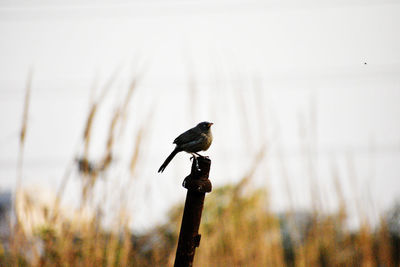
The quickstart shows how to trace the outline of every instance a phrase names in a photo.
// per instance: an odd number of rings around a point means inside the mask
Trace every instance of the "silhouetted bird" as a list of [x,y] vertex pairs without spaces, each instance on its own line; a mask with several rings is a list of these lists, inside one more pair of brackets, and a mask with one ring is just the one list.
[[213,139],[210,127],[214,124],[213,123],[207,122],[201,122],[195,127],[188,130],[180,135],[175,139],[173,143],[176,144],[176,147],[163,163],[157,172],[163,172],[164,170],[177,153],[184,151],[192,154],[195,160],[195,156],[193,154],[200,156],[197,152],[201,151],[205,151],[209,148],[211,144]]

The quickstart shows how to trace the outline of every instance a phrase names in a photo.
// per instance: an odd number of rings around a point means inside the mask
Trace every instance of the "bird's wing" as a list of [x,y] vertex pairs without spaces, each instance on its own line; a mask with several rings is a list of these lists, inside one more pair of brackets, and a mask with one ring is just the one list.
[[177,146],[182,145],[191,142],[196,141],[199,137],[199,133],[192,128],[183,133],[176,138],[173,143],[179,145]]
[[180,149],[182,149],[182,150],[190,153],[193,152],[197,152],[203,150],[204,150],[204,146],[205,138],[204,136],[200,136],[200,137],[193,140],[189,142],[179,145]]

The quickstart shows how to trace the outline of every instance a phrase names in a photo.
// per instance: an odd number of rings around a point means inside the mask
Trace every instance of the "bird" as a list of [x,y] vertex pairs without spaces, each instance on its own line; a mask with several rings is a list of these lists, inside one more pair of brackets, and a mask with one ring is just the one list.
[[205,121],[201,122],[194,127],[188,130],[177,137],[172,143],[177,145],[172,152],[166,159],[157,172],[163,172],[167,166],[177,153],[184,151],[188,153],[192,154],[195,161],[196,159],[195,155],[202,157],[201,155],[196,152],[202,151],[206,151],[211,145],[213,139],[210,127],[214,124],[213,123]]

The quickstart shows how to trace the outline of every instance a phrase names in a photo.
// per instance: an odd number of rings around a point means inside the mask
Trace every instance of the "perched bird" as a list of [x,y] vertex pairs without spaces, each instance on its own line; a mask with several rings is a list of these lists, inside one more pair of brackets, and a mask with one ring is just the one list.
[[211,144],[213,139],[210,127],[214,124],[213,123],[207,122],[201,122],[196,126],[188,130],[180,135],[175,139],[173,143],[176,144],[176,147],[163,163],[157,172],[163,172],[164,170],[177,153],[184,151],[188,153],[195,154],[201,156],[197,152],[201,151],[205,151],[209,148]]

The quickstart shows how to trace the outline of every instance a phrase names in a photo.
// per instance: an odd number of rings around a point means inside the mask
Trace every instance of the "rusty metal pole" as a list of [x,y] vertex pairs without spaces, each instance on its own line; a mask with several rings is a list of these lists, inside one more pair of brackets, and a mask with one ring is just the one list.
[[187,267],[192,266],[196,247],[200,245],[201,236],[198,231],[200,224],[204,201],[205,193],[211,192],[212,188],[212,184],[208,178],[211,163],[210,159],[203,157],[197,157],[198,167],[194,159],[193,162],[190,175],[186,177],[182,185],[188,190],[186,198],[182,221],[174,266],[175,267]]

